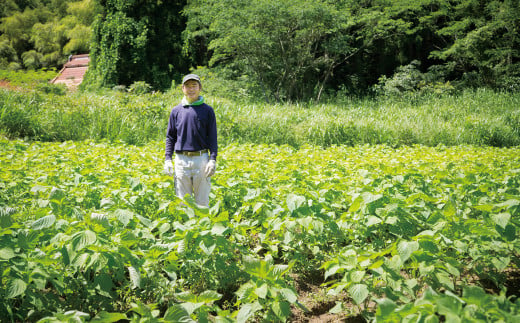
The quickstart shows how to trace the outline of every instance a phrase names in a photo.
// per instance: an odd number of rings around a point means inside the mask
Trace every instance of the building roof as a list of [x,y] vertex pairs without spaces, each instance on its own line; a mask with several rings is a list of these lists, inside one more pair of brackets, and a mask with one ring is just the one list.
[[50,83],[55,84],[65,84],[69,88],[76,89],[83,80],[83,77],[88,68],[88,65],[90,60],[88,54],[81,54],[79,55],[71,55],[68,60],[58,74]]

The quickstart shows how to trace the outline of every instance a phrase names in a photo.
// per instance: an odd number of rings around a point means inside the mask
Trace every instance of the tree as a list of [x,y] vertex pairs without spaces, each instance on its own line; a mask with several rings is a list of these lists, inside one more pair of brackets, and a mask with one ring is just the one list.
[[459,74],[461,78],[466,78],[470,85],[499,86],[501,82],[510,77],[516,77],[520,82],[520,2],[513,0],[492,1],[470,0],[456,2],[451,9],[450,21],[442,28],[438,30],[438,34],[451,40],[449,45],[431,53],[432,57],[438,58],[446,62],[452,71]]
[[17,62],[23,55],[26,59],[22,58],[22,62],[27,62],[26,68],[51,67],[61,67],[69,55],[75,53],[88,53],[91,35],[90,26],[94,16],[95,8],[94,0],[71,1],[63,0],[53,0],[49,1],[15,1],[7,8],[23,8],[22,11],[13,11],[12,15],[0,19],[0,39],[7,41],[10,48],[15,51],[15,55],[7,52],[4,45],[4,53],[1,66],[6,66],[13,62]]
[[43,23],[37,23],[32,27],[30,40],[34,45],[35,50],[42,55],[40,61],[43,67],[48,67],[54,66],[59,63],[63,63],[64,59],[61,50],[66,40],[65,29],[61,27],[57,21]]
[[[244,0],[209,0],[191,2],[186,11],[189,21],[186,39],[190,47],[205,35],[209,43],[208,47],[212,52],[209,65],[231,69],[237,74],[246,75],[266,90],[268,96],[272,96],[277,100],[296,100],[313,98],[319,100],[325,88],[332,79],[337,83],[344,82],[346,77],[334,75],[338,68],[343,68],[358,57],[369,54],[374,58],[374,52],[379,53],[376,42],[388,39],[397,39],[409,29],[409,24],[401,19],[392,17],[384,11],[384,6],[365,5],[357,1],[350,0],[333,2],[327,1],[291,0],[282,2],[263,0],[253,2]],[[360,69],[358,65],[351,64],[349,73],[357,73]]]
[[32,48],[30,41],[31,30],[34,25],[40,21],[37,11],[32,9],[28,9],[23,12],[18,12],[11,16],[2,18],[0,26],[0,30],[10,41],[11,46],[19,53],[22,53]]
[[251,1],[243,0],[230,0],[218,1],[193,1],[186,10],[189,20],[200,24],[190,24],[186,36],[187,41],[203,36],[202,29],[209,38],[208,49],[213,51],[209,64],[215,66],[222,66],[236,71],[236,74],[248,75],[255,83],[264,88],[267,96],[272,96],[277,100],[293,99],[305,97],[313,93],[318,84],[319,74],[326,60],[320,43],[336,30],[342,22],[341,16],[337,15],[334,6],[324,1],[288,1],[280,2],[268,0]]
[[17,61],[17,57],[16,52],[11,46],[8,40],[4,39],[5,40],[0,40],[0,68],[6,68],[8,67],[10,62],[15,62]]
[[13,0],[2,0],[4,1],[0,2],[0,18],[6,17],[12,15],[12,13],[13,13],[20,10],[19,9],[15,1]]
[[109,87],[117,85],[130,85],[137,81],[144,81],[157,89],[164,89],[169,87],[173,78],[178,77],[188,69],[182,54],[181,34],[185,27],[185,20],[180,13],[186,1],[154,1],[128,0],[101,0],[102,13],[96,19],[93,26],[94,39],[91,51],[91,62],[86,78],[87,84]]

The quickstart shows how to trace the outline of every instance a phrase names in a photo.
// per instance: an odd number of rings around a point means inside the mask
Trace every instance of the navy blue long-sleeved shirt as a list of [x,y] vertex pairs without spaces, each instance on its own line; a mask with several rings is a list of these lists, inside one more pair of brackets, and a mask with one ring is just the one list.
[[175,151],[197,151],[209,149],[210,153],[210,159],[216,160],[218,151],[216,118],[213,108],[204,103],[203,104],[194,106],[190,105],[183,106],[182,104],[175,106],[170,113],[166,137],[165,160],[172,159],[172,156]]

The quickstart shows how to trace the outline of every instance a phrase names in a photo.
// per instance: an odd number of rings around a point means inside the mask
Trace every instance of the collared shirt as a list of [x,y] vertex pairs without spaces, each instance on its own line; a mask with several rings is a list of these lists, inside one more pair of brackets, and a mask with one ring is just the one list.
[[170,114],[167,130],[165,156],[166,160],[171,159],[174,151],[197,151],[209,149],[210,153],[210,159],[216,160],[218,151],[217,138],[217,130],[215,113],[212,107],[204,103],[197,105],[182,105],[182,103],[173,108]]

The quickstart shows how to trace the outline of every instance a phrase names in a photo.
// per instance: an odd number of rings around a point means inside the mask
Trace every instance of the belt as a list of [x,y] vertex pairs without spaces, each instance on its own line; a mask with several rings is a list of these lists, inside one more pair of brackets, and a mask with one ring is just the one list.
[[188,156],[200,156],[204,154],[208,153],[208,150],[201,150],[199,151],[176,151],[176,155],[177,154]]

